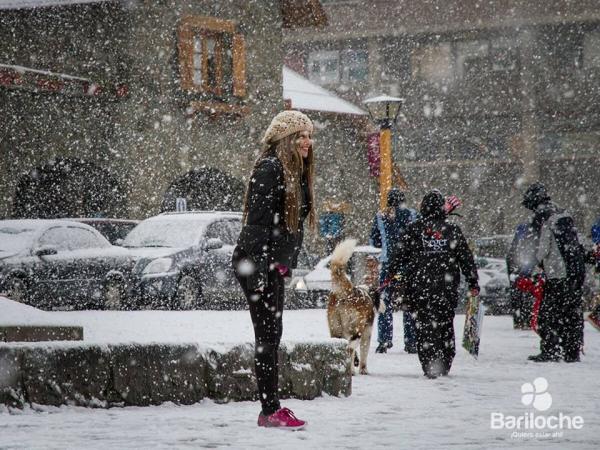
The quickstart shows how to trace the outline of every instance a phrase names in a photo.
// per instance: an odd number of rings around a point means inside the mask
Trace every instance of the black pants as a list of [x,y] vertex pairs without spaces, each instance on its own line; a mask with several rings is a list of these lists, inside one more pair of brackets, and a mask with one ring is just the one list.
[[523,292],[517,289],[513,283],[510,290],[511,307],[513,318],[513,324],[514,328],[529,328],[531,323],[533,304],[535,300],[531,294]]
[[450,370],[455,354],[455,338],[453,325],[455,304],[442,296],[433,295],[425,302],[420,301],[416,313],[416,326],[417,352],[424,374],[430,376],[447,375]]
[[574,288],[564,279],[549,279],[544,287],[544,297],[540,307],[538,319],[538,330],[541,338],[540,345],[541,352],[548,355],[568,359],[575,359],[579,357],[580,349],[583,343],[583,328],[582,293],[580,288]]
[[[284,284],[283,277],[275,270],[270,270],[267,275],[266,286],[262,292],[248,288],[248,279],[236,272],[236,276],[248,301],[255,337],[255,370],[259,395],[263,414],[269,415],[280,409],[278,389],[278,351],[282,333],[282,318],[284,299]],[[235,268],[237,262],[245,256],[235,252],[233,262]]]

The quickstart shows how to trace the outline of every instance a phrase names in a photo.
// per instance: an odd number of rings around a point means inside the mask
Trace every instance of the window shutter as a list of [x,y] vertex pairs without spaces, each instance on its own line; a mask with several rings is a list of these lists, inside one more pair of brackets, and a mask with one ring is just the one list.
[[194,88],[193,79],[193,58],[194,54],[193,39],[193,33],[191,27],[185,22],[179,27],[178,38],[179,64],[180,68],[181,88],[188,90]]
[[243,34],[234,34],[233,39],[233,95],[237,97],[244,97],[246,94],[246,85],[245,42]]

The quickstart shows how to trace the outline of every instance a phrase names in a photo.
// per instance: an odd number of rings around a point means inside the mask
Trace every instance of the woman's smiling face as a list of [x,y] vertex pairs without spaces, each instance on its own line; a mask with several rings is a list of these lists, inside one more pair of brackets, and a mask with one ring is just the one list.
[[305,158],[307,157],[313,142],[310,132],[306,131],[301,131],[297,140],[298,149],[302,157]]

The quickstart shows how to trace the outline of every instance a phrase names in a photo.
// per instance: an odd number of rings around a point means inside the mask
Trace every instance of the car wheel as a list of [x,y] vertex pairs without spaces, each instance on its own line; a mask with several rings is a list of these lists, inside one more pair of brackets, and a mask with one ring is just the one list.
[[125,290],[122,281],[115,279],[111,279],[106,282],[104,290],[104,309],[111,310],[118,310],[123,309],[124,304]]
[[191,310],[197,308],[200,302],[201,294],[200,284],[196,279],[189,275],[185,275],[180,278],[177,288],[175,303],[175,307],[182,310]]
[[28,303],[29,297],[27,290],[27,286],[25,280],[18,277],[14,277],[7,280],[6,287],[6,296],[10,299],[17,302],[24,303]]

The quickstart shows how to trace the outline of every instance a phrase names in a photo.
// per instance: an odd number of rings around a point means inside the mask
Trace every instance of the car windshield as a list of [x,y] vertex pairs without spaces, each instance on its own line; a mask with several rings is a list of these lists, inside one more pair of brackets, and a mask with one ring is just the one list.
[[193,245],[207,224],[205,220],[194,218],[193,219],[177,217],[172,219],[154,219],[143,221],[132,230],[127,236],[123,242],[123,247],[168,247],[181,248]]
[[35,235],[36,229],[24,226],[25,227],[0,225],[0,258],[3,254],[7,254],[20,252],[31,247]]

